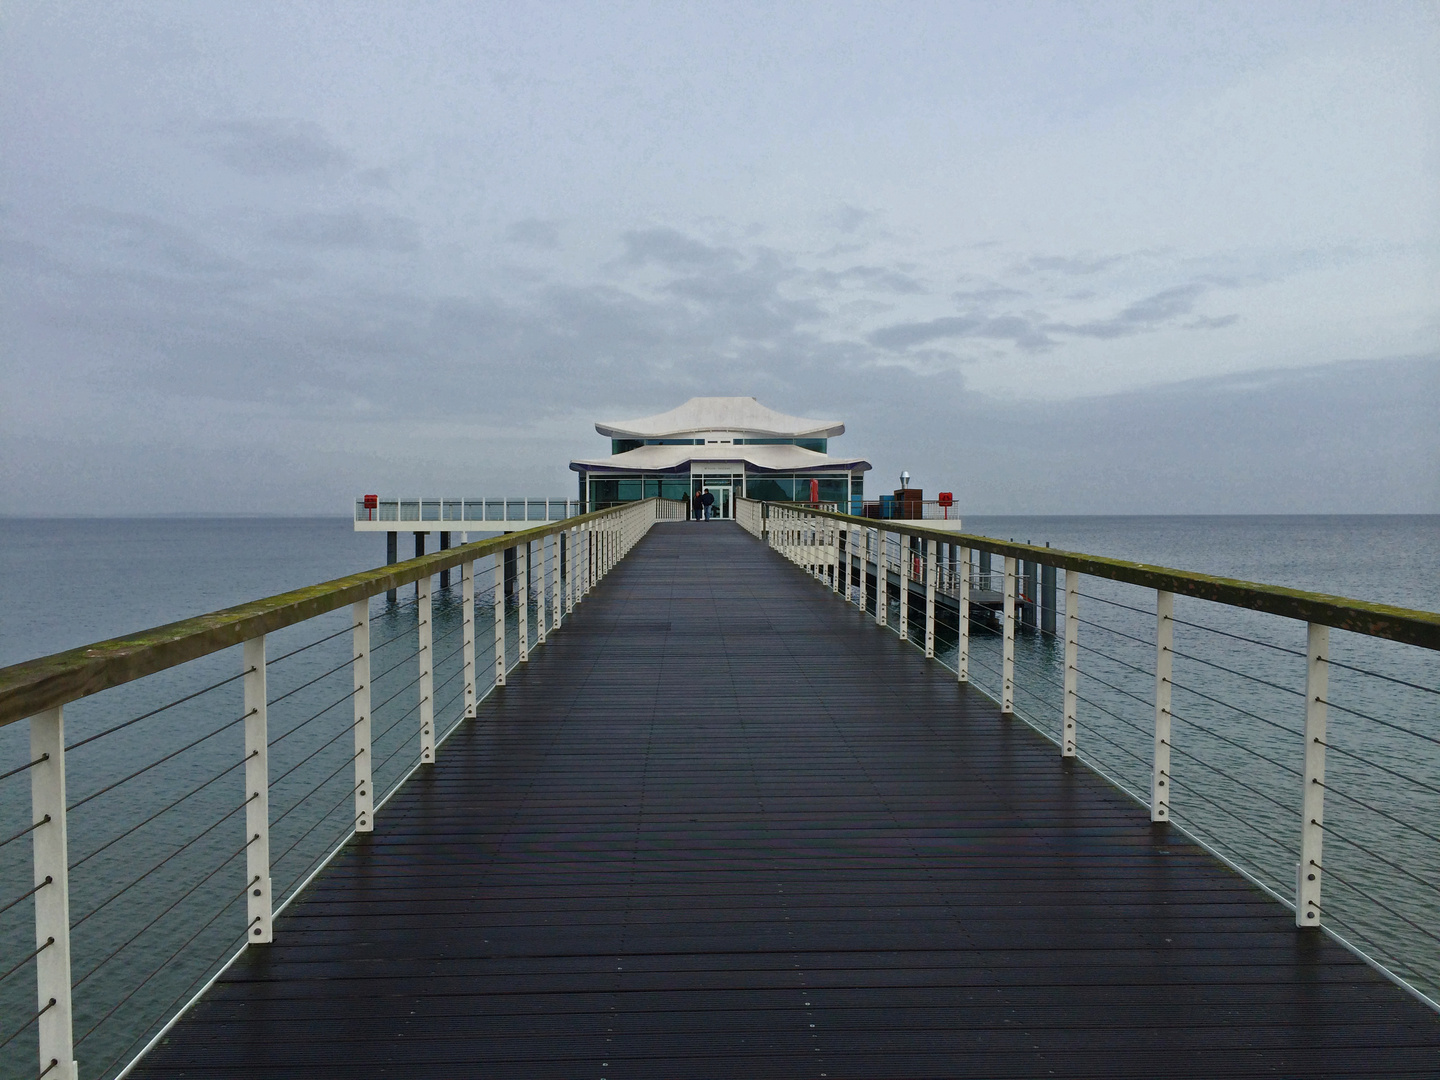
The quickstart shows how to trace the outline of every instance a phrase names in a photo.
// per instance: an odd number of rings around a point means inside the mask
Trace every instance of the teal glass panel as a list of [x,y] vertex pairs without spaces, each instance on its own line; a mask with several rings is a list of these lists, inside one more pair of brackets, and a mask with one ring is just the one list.
[[618,489],[618,500],[622,502],[639,500],[642,496],[642,479],[637,477],[622,478],[617,481]]
[[683,478],[660,478],[660,494],[662,498],[673,500],[679,500],[687,495],[689,488],[689,482]]
[[658,497],[660,493],[660,479],[657,477],[648,477],[644,479],[644,498]]
[[848,496],[848,483],[846,478],[822,477],[819,481],[819,493],[820,501],[840,504],[843,508]]
[[746,478],[746,490],[748,498],[765,501],[792,501],[792,477],[756,476],[752,475]]
[[618,481],[614,479],[591,479],[590,484],[590,500],[592,509],[619,501]]
[[638,448],[645,444],[643,440],[612,439],[612,454],[621,454]]

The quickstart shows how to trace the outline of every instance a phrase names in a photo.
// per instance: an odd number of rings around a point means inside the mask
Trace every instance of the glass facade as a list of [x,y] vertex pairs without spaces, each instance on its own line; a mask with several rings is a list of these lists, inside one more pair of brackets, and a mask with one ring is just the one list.
[[591,477],[588,482],[588,500],[593,508],[650,497],[659,497],[675,500],[681,499],[689,490],[689,476],[646,476],[623,476]]
[[[782,475],[763,474],[746,476],[746,497],[759,500],[809,502],[811,493],[810,484],[812,477],[808,475]],[[849,496],[849,475],[817,475],[820,501],[844,504]]]
[[[692,497],[707,487],[729,486],[734,492],[756,500],[809,502],[811,476],[803,474],[717,474],[642,475],[611,475],[588,478],[588,489],[581,492],[594,508],[656,496],[677,501],[689,493]],[[840,474],[817,475],[820,502],[836,503],[844,510],[848,499],[853,508],[863,500],[863,482],[861,475]]]

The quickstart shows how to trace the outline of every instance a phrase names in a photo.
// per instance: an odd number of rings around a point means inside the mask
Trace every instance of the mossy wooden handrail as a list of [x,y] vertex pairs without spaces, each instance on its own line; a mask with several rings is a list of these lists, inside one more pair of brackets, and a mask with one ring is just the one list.
[[873,519],[819,509],[802,504],[766,503],[850,524],[964,546],[1048,565],[1079,573],[1272,614],[1440,651],[1440,613],[1416,610],[1146,564],[997,540],[989,537],[927,528],[908,519]]
[[392,590],[460,564],[616,514],[617,509],[605,509],[468,544],[105,641],[0,668],[0,726],[204,656]]

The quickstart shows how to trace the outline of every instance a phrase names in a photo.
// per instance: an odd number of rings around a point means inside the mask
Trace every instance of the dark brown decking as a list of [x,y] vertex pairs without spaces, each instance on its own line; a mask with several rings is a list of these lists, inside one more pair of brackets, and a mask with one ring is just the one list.
[[350,846],[276,924],[274,944],[249,951],[141,1065],[139,1077],[583,1077],[1440,1076],[1440,1019],[1327,938],[1295,930],[1292,915],[1195,847],[1149,823],[1146,811],[999,710],[727,522],[659,525],[535,655],[379,814],[374,834]]

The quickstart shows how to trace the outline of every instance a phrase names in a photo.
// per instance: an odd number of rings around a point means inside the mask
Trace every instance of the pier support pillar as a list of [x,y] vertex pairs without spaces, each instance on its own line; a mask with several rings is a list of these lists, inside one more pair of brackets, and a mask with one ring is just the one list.
[[[390,530],[387,534],[387,552],[386,561],[387,565],[392,565],[398,562],[398,533]],[[387,590],[386,597],[388,603],[395,604],[397,596],[396,590]]]
[[[451,545],[451,533],[447,531],[440,532],[439,549],[443,551],[449,549]],[[441,589],[449,588],[451,581],[449,569],[440,571],[439,576],[439,585]]]
[[1042,565],[1040,594],[1041,608],[1041,629],[1043,633],[1053,639],[1056,632],[1057,582],[1056,567],[1049,565]]
[[1035,629],[1037,625],[1037,611],[1038,591],[1037,572],[1038,564],[1033,560],[1026,560],[1021,563],[1023,578],[1024,601],[1021,606],[1022,616],[1022,625],[1031,630]]
[[[418,531],[414,533],[414,549],[415,557],[418,558],[425,554],[425,543],[426,533]],[[420,588],[417,581],[416,588],[416,596],[419,597],[420,593]]]
[[509,547],[504,550],[504,595],[507,599],[515,595],[516,579],[516,548]]

